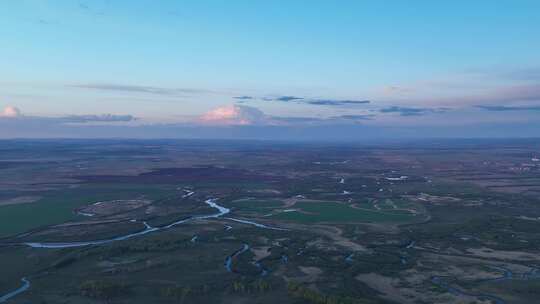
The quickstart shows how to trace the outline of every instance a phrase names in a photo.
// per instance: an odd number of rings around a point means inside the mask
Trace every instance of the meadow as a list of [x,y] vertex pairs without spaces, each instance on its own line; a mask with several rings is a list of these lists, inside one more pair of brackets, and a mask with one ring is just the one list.
[[16,204],[5,206],[0,206],[0,237],[21,233],[25,231],[49,225],[57,224],[83,217],[77,214],[74,210],[79,207],[102,201],[129,199],[143,197],[154,200],[169,195],[175,191],[174,185],[146,184],[83,184],[72,187],[68,187],[64,190],[55,190],[46,192],[41,194],[42,198],[32,203]]
[[341,203],[333,202],[299,202],[294,205],[299,211],[285,212],[272,216],[276,219],[304,223],[316,223],[320,222],[335,223],[358,223],[363,222],[370,223],[385,222],[392,223],[414,221],[414,217],[409,213],[404,211],[381,211],[355,208]]

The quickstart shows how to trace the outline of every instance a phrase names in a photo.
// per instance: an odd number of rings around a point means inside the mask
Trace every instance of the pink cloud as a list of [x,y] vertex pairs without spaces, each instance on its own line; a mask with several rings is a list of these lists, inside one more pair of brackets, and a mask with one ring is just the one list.
[[267,116],[261,111],[256,108],[247,106],[239,105],[228,105],[226,106],[218,107],[206,113],[199,117],[199,122],[207,124],[228,125],[248,125],[261,124],[267,122]]
[[6,106],[0,113],[0,117],[8,117],[13,118],[21,116],[21,112],[17,107],[11,106]]

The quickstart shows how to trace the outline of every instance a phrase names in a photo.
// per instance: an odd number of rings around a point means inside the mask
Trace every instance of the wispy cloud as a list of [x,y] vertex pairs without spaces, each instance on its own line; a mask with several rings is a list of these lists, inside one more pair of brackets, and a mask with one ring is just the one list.
[[99,115],[71,115],[59,118],[61,120],[68,122],[76,123],[97,122],[127,122],[136,120],[136,117],[129,115],[124,115],[104,114]]
[[[78,6],[81,11],[95,16],[101,16],[105,15],[107,2],[105,2],[100,5],[96,5],[96,1],[92,2],[80,1]],[[92,3],[92,5],[89,4]]]
[[304,104],[320,106],[334,106],[357,105],[367,104],[371,102],[368,100],[363,100],[341,99],[323,99],[303,97],[288,95],[284,95],[280,96],[268,96],[260,98],[249,96],[244,96],[249,98],[234,98],[239,99],[249,99],[247,100],[255,99],[259,99],[264,101],[268,101],[289,102],[300,104]]
[[332,125],[353,124],[361,121],[372,120],[375,115],[371,114],[364,115],[347,115],[333,116],[325,118],[313,117],[286,117],[270,116],[268,121],[272,124],[299,125]]
[[292,96],[288,95],[284,95],[282,96],[265,96],[267,97],[257,98],[265,101],[272,101],[291,102],[300,102],[298,101],[305,99],[302,97]]
[[410,107],[390,106],[392,107],[383,108],[379,110],[379,112],[384,113],[395,113],[400,115],[401,116],[419,116],[428,114],[433,113],[441,113],[449,111],[451,109],[445,108],[418,108]]
[[506,76],[512,79],[521,80],[540,80],[540,67],[536,67],[534,68],[525,68],[512,70],[505,73]]
[[540,111],[540,106],[509,106],[489,105],[480,105],[475,107],[489,111],[503,112],[506,111]]
[[507,105],[528,102],[540,102],[540,84],[534,84],[530,85],[516,85],[497,88],[480,95],[449,98],[434,99],[433,101],[438,104],[467,105],[472,106],[485,104],[494,105]]
[[405,94],[410,93],[414,90],[411,88],[400,86],[391,85],[383,88],[383,93],[391,95],[395,95],[396,94],[401,95]]
[[494,92],[493,96],[488,96],[492,99],[496,99],[499,101],[515,102],[518,101],[540,101],[540,84],[535,84],[533,85],[528,85],[514,86],[503,89],[497,92]]
[[[225,96],[231,96],[231,92],[223,91],[218,91],[195,88],[171,88],[151,86],[141,85],[132,85],[108,83],[91,83],[89,84],[80,84],[68,85],[68,87],[92,90],[121,92],[130,93],[137,93],[167,96],[181,96],[201,94],[219,94]],[[247,103],[253,101],[260,100],[269,102],[273,101],[277,102],[303,104],[318,106],[351,106],[369,104],[369,100],[338,99],[330,98],[313,98],[290,95],[279,95],[275,96],[269,95],[263,97],[248,95],[237,95],[231,97],[241,103]]]
[[507,78],[499,78],[498,81],[505,80],[504,85],[499,83],[495,84],[491,84],[485,80],[479,81],[475,79],[467,81],[457,80],[431,81],[409,86],[407,94],[391,94],[387,91],[381,92],[386,95],[378,100],[387,104],[397,104],[420,108],[427,107],[446,107],[455,108],[474,107],[477,105],[524,105],[528,103],[533,104],[540,102],[540,78],[533,81],[536,70],[529,70],[520,72],[516,71],[513,73],[520,73],[529,75],[530,79],[526,81],[513,81]]
[[289,96],[281,96],[273,99],[269,99],[269,100],[284,101],[284,102],[293,101],[303,100],[304,99],[303,97]]
[[363,115],[345,115],[335,116],[332,118],[337,119],[355,120],[371,120],[377,115],[371,114],[365,114]]
[[205,93],[209,93],[213,91],[203,89],[189,88],[169,88],[149,86],[133,85],[111,84],[82,84],[70,85],[69,87],[88,89],[97,90],[109,91],[130,92],[163,95],[195,94]]
[[251,100],[256,98],[252,96],[242,95],[244,96],[237,96],[233,97],[234,99],[241,100]]
[[0,120],[16,120],[24,122],[37,121],[45,122],[49,124],[56,124],[60,125],[65,124],[90,123],[103,123],[126,122],[137,120],[137,118],[131,115],[102,114],[100,115],[91,114],[85,115],[71,115],[55,117],[33,116],[24,115],[19,108],[12,106],[6,106],[0,113]]
[[307,124],[318,123],[322,121],[323,121],[323,119],[314,117],[291,117],[271,116],[271,121],[275,123],[281,124],[281,123],[294,125],[303,124]]
[[314,99],[312,100],[306,100],[306,104],[317,105],[333,106],[354,105],[368,104],[371,102],[368,100],[350,100],[330,99]]
[[486,68],[479,68],[469,69],[465,71],[467,74],[471,74],[477,76],[492,78],[499,78],[505,80],[519,80],[517,81],[526,80],[524,81],[531,80],[535,81],[540,80],[540,67],[490,67]]

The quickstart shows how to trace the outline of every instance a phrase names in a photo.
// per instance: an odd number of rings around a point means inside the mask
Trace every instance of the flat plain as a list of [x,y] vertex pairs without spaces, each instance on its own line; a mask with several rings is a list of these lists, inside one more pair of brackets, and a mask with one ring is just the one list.
[[147,140],[9,140],[0,143],[0,302],[15,303],[419,303],[536,303],[540,298],[540,140],[441,140],[376,144],[298,143],[245,141]]

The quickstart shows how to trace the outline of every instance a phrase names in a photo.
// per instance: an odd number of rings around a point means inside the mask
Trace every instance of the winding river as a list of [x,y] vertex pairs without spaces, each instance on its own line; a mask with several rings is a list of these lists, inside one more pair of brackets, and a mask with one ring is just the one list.
[[261,271],[260,276],[266,276],[269,272],[269,270],[263,265],[261,261],[258,261],[254,262],[254,265]]
[[0,303],[1,303],[5,302],[19,294],[29,289],[31,285],[30,281],[26,278],[22,278],[21,281],[23,284],[22,286],[17,289],[6,294],[2,296],[0,296]]
[[[68,242],[26,242],[20,244],[35,248],[66,248],[108,244],[113,242],[127,240],[139,236],[154,232],[166,230],[176,226],[190,221],[202,219],[208,219],[221,217],[224,219],[243,224],[251,225],[259,228],[266,229],[284,231],[289,229],[270,226],[247,220],[221,216],[231,213],[230,209],[218,204],[216,198],[210,198],[205,201],[206,204],[218,211],[217,213],[205,215],[194,216],[182,219],[167,225],[155,227],[150,226],[147,222],[142,222],[145,228],[138,232],[101,240]],[[475,297],[482,300],[490,300],[497,304],[507,304],[504,300],[496,296],[485,294],[474,294],[452,286],[443,277],[435,276],[431,278],[432,283],[445,289],[452,294],[466,296]],[[21,278],[22,286],[4,295],[0,296],[0,303],[5,302],[30,288],[31,284],[27,278]],[[226,258],[224,265],[228,272],[233,272],[232,267],[232,263],[235,258],[250,249],[248,244],[244,244],[241,248]],[[503,276],[495,279],[489,279],[494,281],[518,279],[509,270],[498,267],[496,268],[503,271]],[[530,279],[540,277],[538,269],[533,269],[530,273],[526,273],[519,279]],[[258,261],[254,263],[261,271],[261,275],[266,275],[269,271]],[[189,197],[195,193],[189,190],[183,197]],[[413,240],[405,248],[411,248],[415,245]],[[282,255],[282,262],[287,263],[288,257]],[[353,254],[347,256],[346,261],[352,260]],[[197,235],[190,240],[194,243],[197,239]],[[231,226],[226,225],[224,229],[231,230]],[[304,251],[301,249],[296,255],[301,255]]]
[[232,262],[234,258],[245,252],[249,249],[249,245],[247,244],[243,244],[241,248],[230,255],[226,258],[224,265],[228,272],[233,272],[232,267]]
[[260,228],[273,230],[284,231],[288,231],[288,229],[276,227],[274,227],[262,224],[247,220],[233,218],[227,217],[223,219],[225,219],[240,223],[251,225]]
[[[457,295],[475,297],[481,300],[489,300],[496,304],[506,304],[506,301],[503,299],[494,295],[486,294],[478,294],[470,293],[459,288],[453,287],[440,276],[435,276],[431,278],[431,282],[436,285],[445,289],[452,294]],[[493,282],[511,280],[529,280],[536,279],[540,278],[540,270],[536,268],[532,268],[529,272],[524,273],[520,275],[515,274],[510,270],[506,268],[498,266],[490,266],[490,268],[497,270],[502,272],[502,276],[496,278],[484,279],[475,282]]]
[[478,298],[480,300],[488,300],[496,304],[507,304],[503,299],[496,296],[491,295],[487,294],[478,294],[470,293],[464,290],[452,286],[447,282],[445,281],[443,277],[437,276],[431,277],[431,282],[440,287],[447,290],[451,294],[459,296],[466,296]]
[[[217,218],[230,213],[230,209],[216,203],[217,199],[213,198],[204,201],[207,205],[218,210],[215,214],[194,216],[180,220],[164,226],[156,227],[152,227],[146,222],[142,222],[145,226],[144,230],[138,232],[115,237],[108,239],[88,241],[64,242],[25,242],[20,244],[35,248],[46,248],[53,249],[78,247],[94,245],[102,245],[125,240],[150,233],[169,229],[173,227],[193,220]],[[22,278],[23,286],[0,297],[0,303],[4,302],[21,293],[29,289],[31,285],[30,281],[26,278]],[[284,231],[288,229],[273,227],[247,220],[228,217],[224,219],[265,229],[277,230]],[[244,243],[243,247],[233,254],[226,258],[225,266],[229,272],[232,272],[231,265],[234,258],[249,249],[248,245]],[[183,197],[187,197],[191,196],[195,193],[189,190]],[[197,235],[190,240],[193,242],[197,240]],[[232,229],[232,227],[227,225],[226,230]],[[261,268],[264,274],[266,274],[266,269]]]
[[[21,244],[35,248],[63,248],[78,247],[94,245],[101,245],[124,240],[158,231],[166,230],[178,225],[195,220],[217,218],[230,213],[230,209],[216,203],[217,199],[212,198],[205,201],[209,206],[218,210],[215,214],[195,216],[183,219],[164,226],[156,227],[150,226],[147,222],[143,222],[145,229],[141,231],[108,239],[87,241],[65,242],[26,242]],[[251,221],[247,220],[228,217],[224,219],[265,229],[278,230],[284,231],[288,229],[269,226]]]
[[116,237],[109,239],[88,241],[72,242],[26,242],[22,244],[29,246],[33,248],[65,248],[86,246],[93,245],[99,245],[111,243],[116,241],[120,241],[152,232],[160,230],[166,228],[151,227],[147,222],[143,222],[145,229],[141,231],[134,233]]

